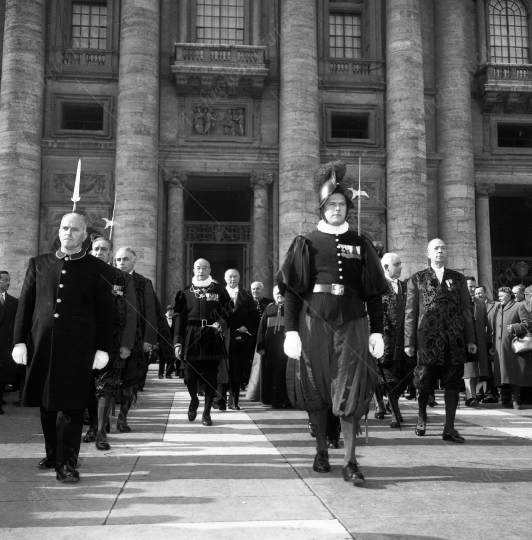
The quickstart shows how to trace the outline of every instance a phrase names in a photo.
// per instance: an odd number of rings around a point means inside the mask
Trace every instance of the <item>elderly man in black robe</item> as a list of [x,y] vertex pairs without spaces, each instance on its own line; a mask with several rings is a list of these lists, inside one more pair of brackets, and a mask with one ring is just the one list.
[[296,236],[277,277],[281,291],[285,291],[285,336],[284,350],[289,359],[287,369],[287,387],[290,400],[295,408],[309,412],[312,424],[316,426],[316,454],[312,470],[322,473],[330,472],[326,434],[328,409],[332,404],[332,413],[340,418],[345,448],[343,475],[344,481],[359,484],[365,481],[355,456],[356,435],[360,433],[360,419],[367,411],[378,379],[375,359],[383,355],[383,323],[381,294],[386,288],[386,281],[374,246],[368,239],[350,230],[346,217],[353,204],[349,191],[341,183],[347,167],[340,162],[331,162],[319,168],[315,176],[315,188],[318,194],[318,206],[321,219],[316,230],[305,236]]
[[[112,341],[113,308],[112,279],[110,267],[83,250],[82,244],[87,235],[85,219],[80,214],[67,214],[62,219],[59,231],[61,246],[56,252],[38,256],[30,259],[19,302],[15,324],[13,359],[20,364],[29,364],[22,402],[23,406],[40,407],[42,425],[45,441],[46,456],[37,465],[42,469],[55,467],[57,480],[64,482],[79,482],[79,474],[76,468],[81,439],[84,411],[88,402],[92,369],[103,369],[108,362]],[[32,346],[28,354],[26,343],[31,340]]]
[[209,262],[203,258],[194,262],[194,275],[191,285],[184,290],[177,293],[174,306],[175,320],[174,345],[176,358],[182,358],[181,365],[191,399],[188,412],[189,421],[194,421],[197,415],[199,400],[197,395],[198,383],[204,384],[205,401],[202,417],[203,426],[212,426],[211,409],[216,389],[219,364],[224,357],[224,345],[222,333],[222,325],[232,314],[230,299],[225,289],[213,281]]

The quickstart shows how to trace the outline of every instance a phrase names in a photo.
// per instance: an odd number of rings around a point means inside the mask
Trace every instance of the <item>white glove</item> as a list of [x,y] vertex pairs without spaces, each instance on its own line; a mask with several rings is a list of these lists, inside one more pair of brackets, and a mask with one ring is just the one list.
[[369,350],[371,355],[377,359],[381,358],[384,353],[384,343],[383,339],[382,334],[378,333],[372,333],[369,338]]
[[109,356],[108,353],[100,350],[97,350],[95,354],[93,366],[93,369],[100,370],[104,368],[107,364],[109,360]]
[[12,357],[14,361],[18,364],[23,365],[27,365],[27,348],[25,343],[19,343],[14,346],[12,353]]
[[288,331],[285,336],[284,347],[284,352],[289,358],[293,358],[298,359],[301,355],[302,349],[302,345],[300,337],[298,331]]

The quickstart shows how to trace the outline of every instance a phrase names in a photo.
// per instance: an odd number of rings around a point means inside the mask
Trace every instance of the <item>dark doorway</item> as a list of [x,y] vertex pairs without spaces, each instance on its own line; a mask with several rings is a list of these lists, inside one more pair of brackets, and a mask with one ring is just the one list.
[[245,274],[245,256],[243,244],[222,244],[196,243],[192,245],[192,253],[191,270],[195,260],[202,258],[206,259],[211,264],[211,276],[218,281],[221,286],[225,287],[226,284],[224,279],[225,271],[231,268],[236,268],[239,272],[241,276],[241,282],[243,282]]

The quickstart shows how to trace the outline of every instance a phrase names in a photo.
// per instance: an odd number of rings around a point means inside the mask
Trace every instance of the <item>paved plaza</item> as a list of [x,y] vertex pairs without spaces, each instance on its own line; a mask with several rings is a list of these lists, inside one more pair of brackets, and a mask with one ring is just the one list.
[[5,540],[40,539],[119,540],[212,539],[377,540],[412,540],[416,539],[483,540],[487,538],[530,539],[532,527],[532,408],[515,411],[496,405],[482,405],[477,409],[459,408],[456,426],[466,439],[465,446],[442,442],[443,396],[437,394],[438,406],[429,410],[429,424],[426,437],[415,437],[416,402],[401,401],[405,424],[402,432],[388,428],[390,420],[369,419],[369,445],[362,437],[359,449],[360,463],[367,480],[363,488],[344,483],[341,476],[342,450],[330,450],[332,473],[323,475],[312,472],[313,442],[308,433],[305,413],[275,410],[243,400],[244,412],[213,412],[213,428],[201,426],[201,407],[195,423],[187,422],[188,395],[181,379],[159,380],[152,370],[145,390],[130,413],[132,433],[117,433],[114,425],[109,438],[112,450],[98,453],[93,444],[83,444],[80,471],[82,481],[75,486],[58,483],[53,472],[37,470],[37,463],[44,455],[38,410],[12,407],[15,394],[7,394],[6,414],[0,418],[0,539]]

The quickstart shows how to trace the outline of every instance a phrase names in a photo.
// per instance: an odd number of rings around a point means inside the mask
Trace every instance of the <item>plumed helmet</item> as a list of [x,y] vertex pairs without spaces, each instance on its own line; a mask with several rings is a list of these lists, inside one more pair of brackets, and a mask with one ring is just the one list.
[[346,166],[340,161],[335,161],[321,165],[317,170],[314,177],[314,188],[318,195],[319,208],[321,209],[330,196],[335,193],[339,193],[345,197],[348,210],[354,208],[354,205],[346,187],[341,183],[346,173]]

